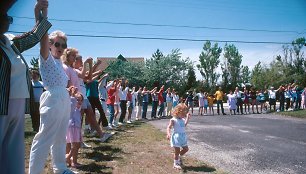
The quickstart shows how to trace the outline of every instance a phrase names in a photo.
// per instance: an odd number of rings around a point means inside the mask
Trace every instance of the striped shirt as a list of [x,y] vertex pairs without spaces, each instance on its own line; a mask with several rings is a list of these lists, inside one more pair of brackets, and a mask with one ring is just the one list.
[[[21,52],[22,52],[35,46],[49,29],[51,27],[51,23],[46,20],[47,19],[42,19],[34,28],[33,30],[23,35],[19,36],[13,38],[12,41],[13,42],[11,46],[16,56],[15,58],[17,58],[17,54],[21,58],[23,63],[25,64],[27,68],[28,69],[28,67],[25,60],[21,54]],[[3,49],[3,45],[1,45],[0,48],[0,103],[0,116],[3,116],[8,114],[8,107],[10,96],[10,91],[11,73],[12,63],[9,57]],[[26,70],[25,74],[27,79],[27,84],[29,91],[32,91],[30,78],[29,73],[29,72],[30,71]],[[30,92],[30,96],[32,96],[31,94]],[[27,110],[30,108],[26,108]]]

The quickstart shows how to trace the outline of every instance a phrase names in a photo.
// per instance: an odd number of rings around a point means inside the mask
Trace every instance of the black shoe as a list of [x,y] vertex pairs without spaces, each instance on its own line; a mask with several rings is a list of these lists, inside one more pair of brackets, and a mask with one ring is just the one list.
[[223,115],[228,115],[225,113],[223,113]]

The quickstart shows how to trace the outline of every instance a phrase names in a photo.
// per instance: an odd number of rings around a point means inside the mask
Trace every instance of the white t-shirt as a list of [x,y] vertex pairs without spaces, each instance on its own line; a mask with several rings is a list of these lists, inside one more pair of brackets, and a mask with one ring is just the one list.
[[276,94],[275,90],[269,90],[269,99],[276,99]]
[[119,94],[120,100],[126,100],[127,96],[127,91],[130,89],[127,87],[123,90],[122,91],[122,86],[120,86],[119,90]]

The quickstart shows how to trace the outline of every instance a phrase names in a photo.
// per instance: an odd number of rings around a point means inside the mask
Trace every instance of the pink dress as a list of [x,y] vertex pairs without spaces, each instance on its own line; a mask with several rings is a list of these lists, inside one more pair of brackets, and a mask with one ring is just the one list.
[[69,124],[66,136],[66,142],[69,143],[82,142],[81,129],[81,114],[80,109],[75,106],[77,106],[77,102],[76,98],[72,97],[71,98],[71,112],[69,122]]

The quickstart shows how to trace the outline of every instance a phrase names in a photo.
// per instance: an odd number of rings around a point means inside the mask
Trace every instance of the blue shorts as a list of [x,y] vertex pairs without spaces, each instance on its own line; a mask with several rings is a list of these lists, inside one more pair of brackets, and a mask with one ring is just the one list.
[[170,143],[172,148],[173,147],[186,147],[187,145],[187,138],[185,133],[173,133],[171,136]]

